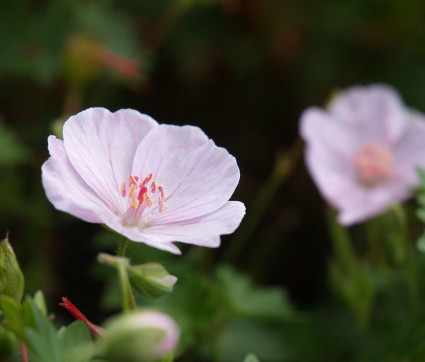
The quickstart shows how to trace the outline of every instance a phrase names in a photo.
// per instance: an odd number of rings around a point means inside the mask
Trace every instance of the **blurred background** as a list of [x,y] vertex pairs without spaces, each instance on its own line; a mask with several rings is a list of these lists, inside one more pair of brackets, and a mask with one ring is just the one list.
[[[0,10],[0,237],[8,231],[26,276],[26,290],[32,294],[38,289],[45,290],[50,310],[66,323],[73,319],[57,307],[61,296],[68,296],[90,319],[99,324],[120,306],[113,272],[94,264],[98,251],[115,251],[118,239],[98,225],[92,225],[55,210],[46,199],[41,183],[40,166],[48,158],[47,137],[51,134],[60,135],[62,124],[69,116],[89,107],[100,106],[110,109],[132,108],[148,114],[161,123],[198,125],[210,137],[236,157],[241,171],[241,181],[232,199],[246,203],[247,216],[236,234],[222,238],[222,246],[215,250],[183,246],[184,257],[177,257],[133,243],[128,253],[135,262],[159,261],[179,277],[178,296],[183,301],[197,299],[192,309],[173,313],[187,331],[182,343],[181,360],[215,360],[231,361],[240,359],[250,342],[260,340],[262,344],[255,352],[265,361],[346,359],[355,348],[352,338],[356,326],[344,316],[339,318],[325,344],[316,334],[306,333],[307,328],[313,329],[304,312],[321,310],[315,328],[320,330],[324,319],[331,323],[344,309],[329,292],[327,267],[331,252],[325,221],[325,205],[305,169],[298,132],[298,122],[301,111],[312,105],[323,105],[333,91],[350,85],[384,82],[397,88],[408,105],[425,111],[425,2],[418,0],[349,0],[345,1],[287,0],[136,0],[107,1],[59,0],[1,0]],[[231,307],[234,318],[230,324],[217,317],[213,324],[206,316],[211,300],[224,293],[237,282],[258,296],[252,310],[239,315],[236,306]],[[279,299],[271,316],[254,315],[274,298]],[[342,329],[347,335],[343,341],[333,341]],[[200,270],[204,280],[194,280],[190,275]],[[208,346],[206,335],[217,339],[216,345]],[[161,300],[166,310],[173,303]],[[186,316],[189,312],[197,316],[195,321]],[[250,331],[241,341],[241,331]],[[287,315],[302,314],[292,319]]]

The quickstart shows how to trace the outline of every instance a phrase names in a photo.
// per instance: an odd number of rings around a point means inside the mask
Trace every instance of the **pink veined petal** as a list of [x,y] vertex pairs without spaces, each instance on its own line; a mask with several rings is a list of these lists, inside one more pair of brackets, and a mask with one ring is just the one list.
[[65,148],[71,164],[81,177],[107,204],[114,213],[123,213],[127,207],[128,201],[121,197],[119,190],[122,182],[126,180],[130,172],[134,154],[141,140],[154,128],[159,125],[152,118],[133,110],[125,109],[112,113],[103,108],[91,108],[71,117],[65,124],[63,131]]
[[405,132],[399,142],[394,149],[395,158],[394,163],[394,174],[404,181],[407,187],[417,186],[419,180],[416,171],[416,169],[420,167],[425,168],[425,117],[419,114],[415,113],[412,114]]
[[331,118],[324,112],[316,108],[310,108],[303,113],[301,120],[301,133],[306,141],[306,145],[305,158],[307,167],[312,177],[316,183],[319,189],[328,202],[334,206],[338,205],[341,196],[350,192],[350,188],[356,187],[355,180],[356,175],[353,167],[351,158],[358,145],[352,138],[351,125],[343,124]]
[[182,127],[167,125],[160,125],[144,138],[136,152],[133,164],[133,174],[140,175],[145,175],[152,172],[154,178],[158,183],[163,185],[166,195],[164,212],[158,213],[155,207],[145,212],[150,213],[149,220],[153,222],[168,222],[174,220],[188,219],[210,213],[225,204],[233,193],[238,183],[240,175],[236,160],[224,148],[218,147],[197,127],[189,126]]
[[341,122],[348,123],[354,123],[363,137],[364,143],[373,141],[379,143],[384,146],[389,146],[397,142],[404,130],[405,124],[405,115],[407,110],[398,94],[392,87],[385,85],[372,85],[368,86],[357,86],[351,87],[337,95],[329,106],[329,112],[333,117]]
[[361,136],[357,137],[355,125],[348,123],[341,122],[331,116],[326,112],[316,107],[310,107],[302,113],[300,121],[300,133],[309,146],[313,146],[316,148],[324,149],[328,152],[333,154],[335,158],[340,157],[345,160],[349,159],[355,151],[361,147],[364,141]]
[[338,208],[340,211],[339,219],[342,224],[347,226],[364,221],[374,216],[384,213],[392,203],[405,201],[410,195],[410,189],[405,179],[398,177],[394,177],[382,184],[369,188],[359,184],[358,188],[353,188],[349,194],[346,194],[344,198],[341,198]]
[[142,242],[148,245],[175,253],[180,253],[179,249],[171,243],[177,241],[207,247],[217,247],[221,244],[219,235],[231,234],[238,227],[245,213],[245,207],[243,203],[235,201],[228,201],[225,205],[210,214],[190,219],[164,224],[149,225],[145,230],[138,227],[124,227],[117,219],[108,221],[107,225],[111,228],[132,240],[138,242]]
[[165,219],[160,222],[156,221],[149,222],[149,232],[151,233],[167,235],[167,236],[175,238],[172,240],[185,242],[187,241],[182,239],[188,236],[217,235],[221,235],[233,233],[240,223],[245,213],[245,207],[243,203],[236,201],[228,201],[225,205],[214,211],[209,214],[189,219],[184,219],[176,221],[168,222]]
[[57,139],[53,136],[48,137],[49,149],[51,157],[42,165],[42,182],[45,189],[47,197],[52,204],[59,210],[67,212],[88,222],[98,223],[102,223],[102,215],[108,212],[108,208],[100,198],[87,185],[73,168],[68,159],[64,148],[63,141]]

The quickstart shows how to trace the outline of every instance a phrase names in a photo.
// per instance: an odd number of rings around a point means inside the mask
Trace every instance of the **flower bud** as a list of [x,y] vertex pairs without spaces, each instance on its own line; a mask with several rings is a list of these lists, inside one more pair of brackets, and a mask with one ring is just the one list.
[[102,338],[97,341],[98,354],[109,360],[118,362],[141,361],[154,361],[160,358],[168,356],[173,353],[178,343],[180,332],[174,320],[169,316],[160,312],[151,309],[141,310],[141,311],[112,318],[105,326],[105,332]]
[[8,236],[6,236],[6,239],[2,240],[0,246],[0,294],[4,294],[9,296],[15,299],[19,304],[22,298],[24,290],[24,277],[22,272],[19,266],[16,256],[11,245],[8,240]]
[[145,264],[128,267],[127,271],[130,277],[130,284],[140,293],[149,298],[157,298],[169,293],[173,290],[173,287],[177,280],[177,277],[170,275],[166,269],[161,264],[155,263],[147,263]]

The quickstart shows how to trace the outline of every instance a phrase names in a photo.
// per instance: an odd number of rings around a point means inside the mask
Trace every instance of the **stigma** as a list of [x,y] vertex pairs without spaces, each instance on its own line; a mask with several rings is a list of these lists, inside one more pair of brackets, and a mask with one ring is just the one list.
[[390,150],[375,143],[367,143],[353,157],[352,161],[356,169],[359,180],[364,184],[368,186],[374,186],[386,180],[392,176],[392,170],[394,157]]
[[127,182],[122,182],[120,186],[120,193],[123,198],[129,197],[129,207],[137,211],[143,204],[146,207],[151,208],[155,204],[157,204],[160,213],[164,211],[165,207],[164,203],[166,196],[163,186],[158,184],[153,178],[153,174],[149,173],[141,182],[140,176],[128,175]]

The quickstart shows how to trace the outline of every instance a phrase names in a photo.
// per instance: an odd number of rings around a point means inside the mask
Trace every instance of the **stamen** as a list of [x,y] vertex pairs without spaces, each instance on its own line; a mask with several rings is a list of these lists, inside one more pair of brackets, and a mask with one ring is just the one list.
[[134,184],[132,184],[129,189],[129,196],[130,198],[134,198],[136,194],[137,185],[136,183],[136,187]]
[[158,187],[159,193],[160,191],[161,197],[159,197],[163,200],[165,200],[166,196],[165,192],[162,185],[159,185]]
[[164,211],[165,207],[163,200],[159,199],[158,201],[159,205],[159,211],[160,213]]
[[[165,207],[165,203],[164,202],[166,197],[165,192],[163,186],[158,184],[153,178],[153,174],[149,173],[143,180],[143,181],[139,183],[140,178],[137,176],[129,174],[127,177],[128,185],[128,191],[127,193],[126,184],[124,181],[120,186],[120,193],[122,197],[126,197],[128,193],[129,199],[129,208],[134,210],[138,210],[140,206],[144,203],[146,207],[150,208],[153,204],[152,195],[158,191],[159,195],[156,202],[154,202],[158,204],[158,209],[160,213],[164,211]],[[149,181],[151,183],[149,186]]]
[[393,154],[388,149],[373,143],[368,143],[358,152],[354,156],[352,161],[357,170],[358,176],[361,182],[368,186],[372,186],[383,181],[391,176],[392,172],[392,166],[394,158]]
[[145,185],[152,179],[153,175],[152,173],[151,173],[147,175],[143,181],[142,183],[141,181],[140,187],[141,187]]
[[152,200],[148,193],[144,193],[143,195],[143,199],[146,204],[149,208],[152,206]]
[[140,205],[140,201],[136,198],[132,198],[130,201],[130,206],[135,210],[137,210],[138,209]]
[[151,185],[151,192],[154,193],[157,191],[158,185],[156,181],[153,181]]
[[125,182],[122,182],[121,186],[120,187],[120,193],[122,196],[123,197],[127,196],[126,195],[126,186]]

